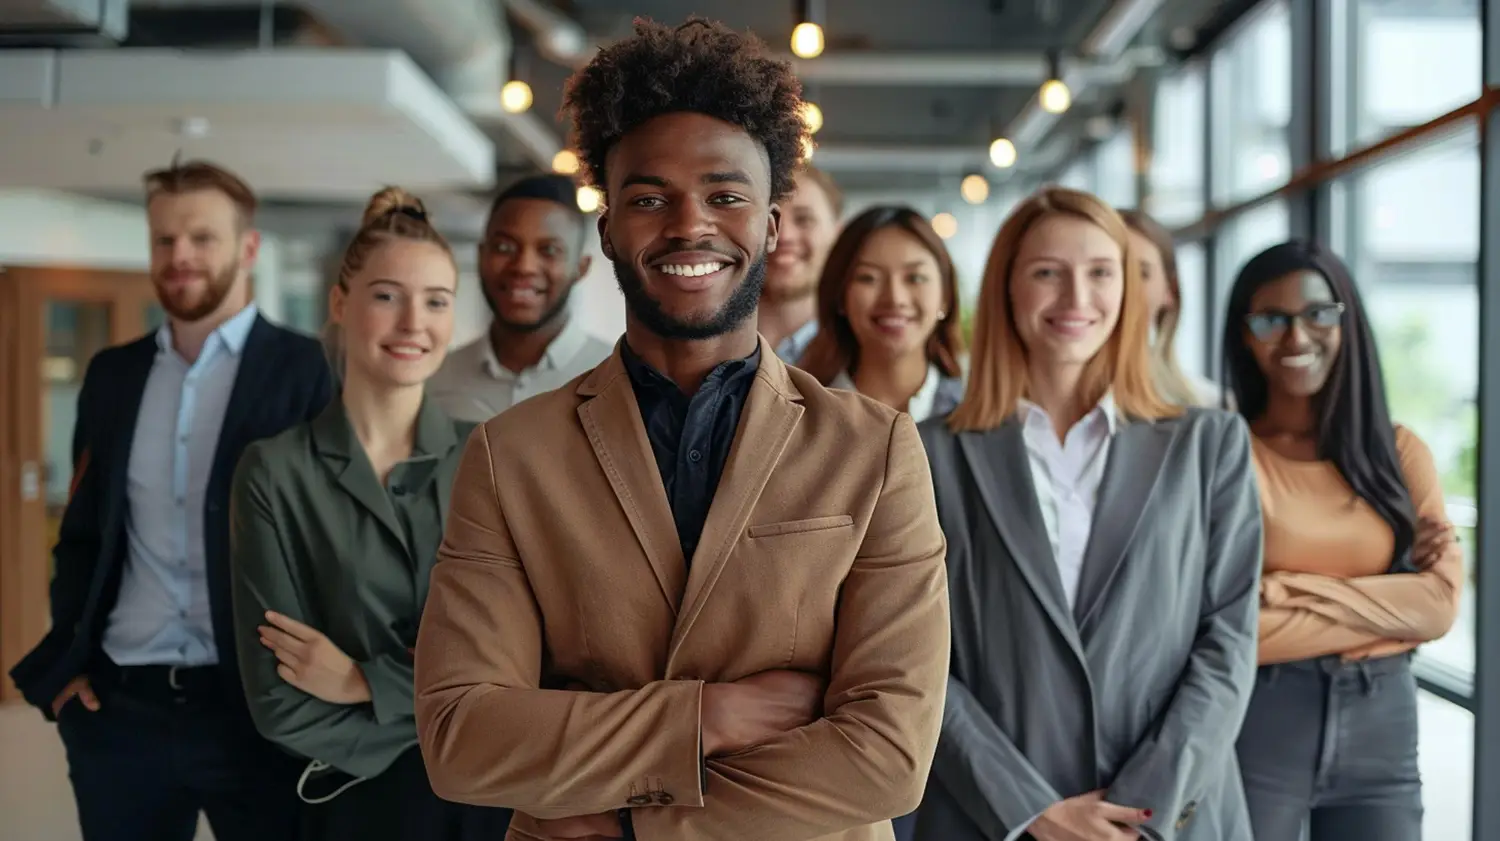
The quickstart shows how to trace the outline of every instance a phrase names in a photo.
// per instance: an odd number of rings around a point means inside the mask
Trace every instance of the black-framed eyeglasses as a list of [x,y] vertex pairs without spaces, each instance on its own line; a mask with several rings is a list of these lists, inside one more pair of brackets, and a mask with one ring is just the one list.
[[1339,325],[1346,306],[1340,302],[1321,302],[1309,305],[1299,312],[1288,312],[1283,310],[1269,309],[1251,313],[1245,317],[1246,326],[1257,339],[1264,341],[1276,340],[1291,327],[1293,320],[1300,320],[1306,329],[1323,332]]

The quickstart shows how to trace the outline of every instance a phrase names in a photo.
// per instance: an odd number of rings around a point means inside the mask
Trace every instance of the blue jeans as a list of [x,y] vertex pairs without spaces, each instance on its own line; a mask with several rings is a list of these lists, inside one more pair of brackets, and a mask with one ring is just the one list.
[[1417,689],[1409,654],[1359,663],[1344,663],[1336,656],[1262,667],[1237,746],[1256,841],[1300,841],[1306,829],[1308,841],[1420,841],[1423,813],[1417,755]]

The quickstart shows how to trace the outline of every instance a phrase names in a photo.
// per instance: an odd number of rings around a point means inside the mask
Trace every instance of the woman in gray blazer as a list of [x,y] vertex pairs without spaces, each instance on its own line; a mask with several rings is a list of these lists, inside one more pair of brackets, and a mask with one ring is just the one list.
[[1245,424],[1222,410],[1171,407],[1156,391],[1149,368],[1146,315],[1127,230],[1119,215],[1092,195],[1050,187],[1022,202],[1003,225],[992,248],[979,300],[969,385],[964,400],[949,417],[922,424],[947,546],[954,645],[942,734],[918,820],[917,839],[940,841],[1107,841],[1136,838],[1176,841],[1250,841],[1250,825],[1232,748],[1254,681],[1261,524]]
[[309,841],[499,838],[509,815],[447,803],[432,794],[417,744],[414,719],[412,654],[429,576],[443,532],[449,491],[466,433],[424,397],[424,383],[439,367],[452,336],[457,271],[447,244],[428,222],[420,201],[390,187],[374,197],[348,249],[330,300],[331,324],[337,328],[343,377],[340,396],[315,420],[247,448],[236,473],[231,502],[233,586],[239,660],[252,717],[263,736],[309,761],[298,787],[304,806],[304,834]]
[[959,360],[963,353],[955,268],[945,246],[924,217],[907,207],[878,205],[860,214],[847,224],[831,249],[818,285],[819,331],[797,364],[828,386],[856,391],[912,415],[916,421],[947,414],[959,403],[963,390]]

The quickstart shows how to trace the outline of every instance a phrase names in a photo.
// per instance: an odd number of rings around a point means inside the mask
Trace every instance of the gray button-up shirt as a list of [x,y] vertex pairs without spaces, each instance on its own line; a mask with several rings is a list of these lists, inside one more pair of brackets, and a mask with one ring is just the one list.
[[538,364],[521,372],[512,372],[498,361],[487,333],[476,340],[451,352],[439,371],[427,384],[427,395],[439,405],[447,415],[456,420],[481,423],[529,397],[558,388],[602,362],[613,350],[612,345],[587,333],[577,321],[570,319],[546,350]]

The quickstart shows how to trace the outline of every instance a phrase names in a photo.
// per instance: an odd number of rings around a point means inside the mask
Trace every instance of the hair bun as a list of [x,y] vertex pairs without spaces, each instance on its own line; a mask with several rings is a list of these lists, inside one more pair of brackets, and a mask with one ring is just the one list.
[[414,195],[399,187],[387,186],[374,194],[366,206],[362,220],[362,226],[369,226],[388,215],[399,212],[424,221],[428,218],[424,203]]

